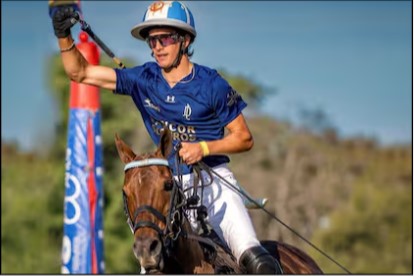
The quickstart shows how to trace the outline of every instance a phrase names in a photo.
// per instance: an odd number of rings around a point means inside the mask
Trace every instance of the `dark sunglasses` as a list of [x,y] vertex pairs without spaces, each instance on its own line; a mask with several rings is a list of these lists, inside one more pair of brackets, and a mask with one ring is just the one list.
[[164,47],[177,43],[179,39],[179,37],[178,33],[171,33],[169,34],[164,34],[152,36],[148,36],[146,40],[148,44],[151,49],[156,47],[157,40],[161,45],[163,47]]

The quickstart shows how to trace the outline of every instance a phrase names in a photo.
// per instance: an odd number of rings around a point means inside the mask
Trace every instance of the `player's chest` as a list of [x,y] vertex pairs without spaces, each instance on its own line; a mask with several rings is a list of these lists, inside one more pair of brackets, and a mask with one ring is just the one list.
[[211,115],[212,111],[208,102],[208,98],[203,95],[202,91],[192,90],[192,91],[176,89],[155,89],[143,94],[143,106],[151,113],[158,113],[162,116],[167,117],[176,121],[198,121]]

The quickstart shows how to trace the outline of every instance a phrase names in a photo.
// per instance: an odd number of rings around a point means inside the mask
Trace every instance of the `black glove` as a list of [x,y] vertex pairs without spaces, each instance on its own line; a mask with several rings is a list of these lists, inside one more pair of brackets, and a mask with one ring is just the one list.
[[58,9],[54,12],[52,20],[55,34],[58,38],[64,38],[69,36],[70,34],[70,28],[74,25],[76,24],[76,20],[72,20],[77,15],[74,7],[72,6],[63,6],[58,8],[56,8]]

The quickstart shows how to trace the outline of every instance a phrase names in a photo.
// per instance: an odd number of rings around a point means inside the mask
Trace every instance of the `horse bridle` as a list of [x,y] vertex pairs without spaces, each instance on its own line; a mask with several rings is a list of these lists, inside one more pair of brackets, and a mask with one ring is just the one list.
[[[179,189],[177,184],[174,179],[172,179],[173,183],[171,194],[169,213],[167,217],[150,205],[144,205],[137,208],[134,212],[133,218],[131,216],[128,207],[126,194],[123,192],[124,210],[127,217],[127,222],[130,227],[133,234],[140,228],[150,228],[156,231],[165,248],[168,249],[172,246],[172,240],[176,240],[181,231],[181,213],[178,209],[184,204],[179,204],[178,199],[178,195]],[[165,166],[170,169],[168,161],[162,158],[148,158],[146,159],[133,161],[126,164],[124,168],[125,173],[128,169],[150,166]],[[156,224],[151,221],[140,220],[136,223],[137,218],[140,213],[147,212],[156,217],[159,221],[163,222],[166,226],[163,230]]]

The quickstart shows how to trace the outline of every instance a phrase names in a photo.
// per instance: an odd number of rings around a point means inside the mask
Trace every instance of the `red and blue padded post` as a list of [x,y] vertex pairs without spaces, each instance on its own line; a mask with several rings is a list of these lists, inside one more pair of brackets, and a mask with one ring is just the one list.
[[[66,158],[66,169],[64,209],[64,232],[62,254],[62,273],[77,274],[104,274],[103,237],[103,188],[102,181],[103,169],[102,150],[100,102],[99,87],[76,83],[72,81],[70,91],[68,134]],[[94,42],[88,40],[88,36],[84,31],[79,34],[80,43],[76,46],[90,64],[99,64],[99,53],[98,48]]]

